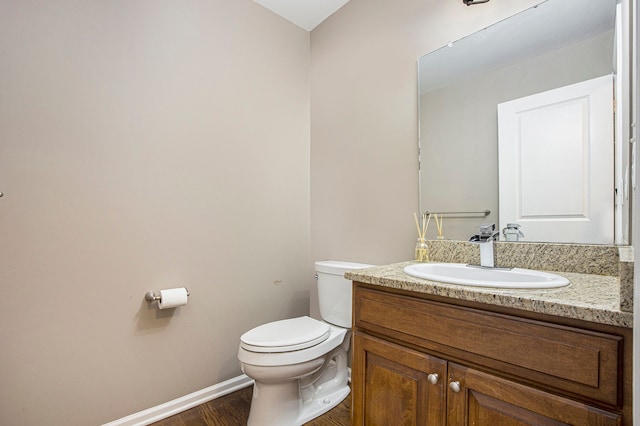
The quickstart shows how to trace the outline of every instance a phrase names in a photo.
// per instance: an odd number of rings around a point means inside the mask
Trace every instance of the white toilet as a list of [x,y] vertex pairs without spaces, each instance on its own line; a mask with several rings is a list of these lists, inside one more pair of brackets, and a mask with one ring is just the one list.
[[256,327],[241,336],[238,357],[243,372],[254,380],[253,396],[248,422],[248,426],[279,426],[300,425],[324,413],[337,405],[349,394],[347,360],[350,338],[352,303],[351,281],[344,279],[344,272],[373,266],[365,264],[333,261],[315,262],[321,322],[306,316],[273,322]]

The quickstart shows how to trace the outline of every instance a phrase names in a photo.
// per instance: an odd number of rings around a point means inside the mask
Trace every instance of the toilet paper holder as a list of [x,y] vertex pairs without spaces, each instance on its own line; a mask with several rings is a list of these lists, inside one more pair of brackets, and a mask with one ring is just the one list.
[[[161,295],[160,294],[156,294],[152,291],[148,291],[150,292],[145,293],[145,298],[148,302],[161,301],[162,299]],[[187,296],[190,296],[190,291],[186,288],[185,288]]]

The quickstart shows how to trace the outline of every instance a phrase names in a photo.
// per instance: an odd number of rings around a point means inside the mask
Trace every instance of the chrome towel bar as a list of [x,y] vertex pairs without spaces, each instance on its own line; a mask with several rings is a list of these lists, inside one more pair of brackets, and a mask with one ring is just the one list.
[[455,217],[471,215],[484,217],[488,216],[492,211],[488,209],[481,211],[457,211],[443,212],[427,211],[423,212],[427,215],[431,214],[438,215],[452,215]]

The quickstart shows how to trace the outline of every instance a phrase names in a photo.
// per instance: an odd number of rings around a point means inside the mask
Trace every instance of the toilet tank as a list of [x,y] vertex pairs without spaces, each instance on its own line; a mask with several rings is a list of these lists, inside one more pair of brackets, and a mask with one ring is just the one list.
[[344,274],[349,271],[370,267],[375,265],[336,261],[319,261],[315,263],[315,268],[317,275],[317,285],[319,309],[322,319],[327,322],[345,328],[350,328],[352,324],[352,282],[344,278]]

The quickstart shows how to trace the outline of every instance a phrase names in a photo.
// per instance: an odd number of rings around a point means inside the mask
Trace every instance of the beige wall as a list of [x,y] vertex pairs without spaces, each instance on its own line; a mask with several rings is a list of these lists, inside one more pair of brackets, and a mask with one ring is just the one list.
[[[311,34],[312,65],[309,69],[309,34],[248,0],[60,1],[0,0],[0,192],[0,283],[3,295],[0,317],[0,423],[16,425],[50,424],[85,425],[110,421],[239,375],[235,351],[240,333],[262,322],[306,313],[313,260],[333,259],[385,263],[411,258],[415,236],[411,216],[418,206],[416,57],[536,2],[498,2],[468,8],[456,0],[352,0]],[[150,310],[142,297],[147,290],[186,285],[192,292],[189,304],[173,312]]]
[[311,259],[333,258],[379,264],[412,259],[416,236],[413,213],[418,210],[417,114],[417,58],[424,54],[538,2],[534,0],[511,2],[497,1],[475,6],[465,6],[461,0],[352,0],[311,33],[311,144]]
[[[0,425],[95,425],[114,420],[240,375],[236,354],[239,335],[259,323],[306,313],[311,270],[309,248],[309,34],[249,0],[57,1],[0,0],[0,190],[6,195],[0,199],[0,282],[2,293],[0,319]],[[152,310],[143,299],[145,291],[186,285],[192,293],[189,304],[172,312]]]

